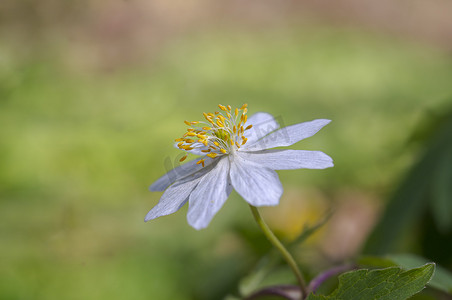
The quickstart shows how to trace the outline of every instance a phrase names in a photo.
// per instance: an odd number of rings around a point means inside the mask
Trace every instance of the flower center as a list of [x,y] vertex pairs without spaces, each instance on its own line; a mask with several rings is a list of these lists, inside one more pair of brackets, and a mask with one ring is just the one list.
[[[244,104],[240,109],[236,108],[233,111],[230,105],[224,106],[220,104],[218,106],[221,110],[214,113],[203,113],[204,117],[206,121],[184,121],[185,124],[189,126],[186,133],[182,137],[175,140],[178,148],[185,151],[189,151],[195,149],[199,150],[207,156],[213,159],[218,156],[233,153],[246,143],[247,139],[244,135],[245,131],[249,130],[253,125],[244,126],[247,120],[247,104]],[[198,163],[204,165],[205,159],[201,159]],[[181,162],[187,158],[187,154],[180,159]]]

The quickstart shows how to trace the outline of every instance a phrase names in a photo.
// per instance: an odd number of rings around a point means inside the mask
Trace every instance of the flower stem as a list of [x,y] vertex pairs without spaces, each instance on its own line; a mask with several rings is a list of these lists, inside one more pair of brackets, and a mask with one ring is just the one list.
[[261,229],[267,238],[277,250],[281,253],[283,257],[294,273],[301,291],[303,300],[307,295],[306,285],[302,275],[293,257],[278,239],[265,222],[261,216],[257,208],[251,205],[250,206],[251,210],[256,221],[258,225]]

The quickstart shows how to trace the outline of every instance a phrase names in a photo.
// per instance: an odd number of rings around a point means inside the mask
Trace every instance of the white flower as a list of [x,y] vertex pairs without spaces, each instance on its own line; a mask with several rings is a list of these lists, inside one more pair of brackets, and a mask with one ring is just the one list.
[[[246,103],[242,108],[233,110],[230,106],[219,105],[221,111],[204,115],[206,122],[185,122],[189,127],[181,139],[176,139],[177,147],[187,152],[203,156],[173,169],[149,186],[151,191],[164,191],[159,203],[148,212],[145,221],[176,212],[188,201],[189,205],[187,217],[188,223],[197,230],[207,227],[209,223],[225,202],[233,188],[252,206],[270,206],[277,205],[283,192],[281,183],[275,170],[296,169],[323,169],[333,166],[332,158],[320,151],[266,149],[289,146],[313,135],[330,122],[330,120],[320,119],[288,126],[280,129],[278,124],[270,114],[261,112],[253,115],[248,119]],[[186,154],[180,161],[186,160]]]

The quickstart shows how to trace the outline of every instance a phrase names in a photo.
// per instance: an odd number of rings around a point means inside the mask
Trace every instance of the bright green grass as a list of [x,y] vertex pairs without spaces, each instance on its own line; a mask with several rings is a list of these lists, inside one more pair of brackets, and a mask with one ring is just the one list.
[[[172,161],[178,152],[172,148],[173,139],[184,132],[183,120],[198,120],[203,111],[214,111],[218,103],[238,106],[245,102],[249,103],[249,112],[269,111],[286,125],[317,118],[328,118],[334,121],[314,137],[295,147],[322,150],[334,157],[336,168],[324,171],[280,171],[284,186],[315,186],[333,190],[349,186],[373,190],[391,187],[410,156],[404,153],[403,146],[415,124],[427,109],[439,107],[452,93],[452,60],[438,51],[380,36],[371,36],[358,32],[324,29],[301,31],[275,31],[250,34],[210,32],[174,42],[151,63],[143,62],[144,67],[108,74],[73,74],[56,62],[39,58],[23,63],[10,56],[12,67],[0,72],[0,193],[1,197],[0,224],[0,299],[217,299],[245,268],[227,234],[233,224],[252,222],[246,205],[234,195],[206,230],[195,232],[185,222],[185,211],[145,225],[142,221],[145,214],[157,201],[160,194],[147,192],[147,186],[165,172],[164,159],[169,156]],[[229,282],[220,285],[221,277]]]

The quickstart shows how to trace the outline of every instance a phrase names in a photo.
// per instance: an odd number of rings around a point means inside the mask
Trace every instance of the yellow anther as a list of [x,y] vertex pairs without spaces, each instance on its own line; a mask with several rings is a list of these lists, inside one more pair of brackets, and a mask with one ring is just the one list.
[[238,108],[235,108],[235,116],[239,115],[238,114]]
[[206,155],[211,158],[215,158],[217,155],[217,153],[210,153],[206,154]]
[[236,127],[234,124],[233,128],[233,132],[236,133],[237,128]]
[[217,146],[219,147],[220,146],[218,142],[214,141],[213,143]]
[[240,147],[240,146],[238,142],[235,142],[235,144],[239,149]]
[[176,141],[174,142],[180,142],[184,140],[182,138],[178,138],[174,140]]
[[183,149],[188,151],[191,150],[195,148],[188,146],[182,147],[185,148]]
[[247,108],[244,108],[243,110],[243,114],[246,114],[247,112]]
[[229,113],[227,113],[227,116],[230,120],[231,118],[231,114]]
[[251,125],[248,125],[245,129],[245,131],[250,129],[254,126]]
[[242,105],[244,106],[241,107],[241,111],[242,110],[246,108],[247,108],[247,104],[246,103]]
[[242,135],[242,145],[243,145],[247,142],[247,138],[244,138]]
[[231,111],[231,106],[229,105],[227,105],[227,108],[230,113]]
[[226,111],[227,111],[227,108],[224,106],[220,104],[218,106],[221,110]]
[[207,137],[203,134],[196,134],[197,137],[201,139],[205,139]]
[[198,121],[193,121],[189,123],[193,124],[198,124],[200,122]]
[[217,119],[216,123],[219,127],[223,127],[223,124],[220,119]]
[[215,114],[219,114],[219,112],[217,111],[215,111]]
[[202,129],[207,131],[212,129],[209,127],[202,127]]
[[206,150],[201,150],[201,152],[206,153],[210,152],[211,150],[212,149],[208,149]]
[[185,160],[187,157],[187,155],[184,155],[179,161],[181,162]]
[[189,126],[191,125],[190,122],[189,122],[185,120],[184,123]]
[[184,143],[185,142],[179,142],[177,145],[180,149],[181,147]]
[[203,143],[206,147],[208,145],[208,141],[207,140],[203,140],[202,144]]
[[188,143],[194,143],[194,140],[192,139],[185,139],[185,142]]
[[238,132],[240,134],[242,134],[244,131],[243,126],[240,126],[240,128]]
[[186,136],[196,136],[196,133],[190,131],[184,134]]
[[224,154],[228,153],[227,152],[225,149],[221,148],[220,151]]
[[248,115],[245,115],[244,118],[244,123],[246,123]]
[[234,142],[231,138],[230,141],[231,146],[235,145],[234,144]]
[[212,113],[207,113],[208,116],[212,117],[216,116]]
[[200,160],[195,164],[202,164],[203,168],[204,166],[204,161],[206,160],[202,159]]

